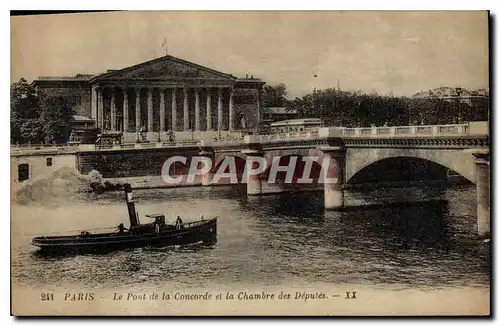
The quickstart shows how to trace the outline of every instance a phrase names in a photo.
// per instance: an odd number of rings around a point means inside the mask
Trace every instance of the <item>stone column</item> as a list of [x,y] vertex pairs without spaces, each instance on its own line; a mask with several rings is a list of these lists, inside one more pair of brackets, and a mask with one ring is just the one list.
[[141,117],[140,98],[140,93],[141,89],[140,88],[136,88],[135,90],[136,98],[135,110],[136,116],[136,142],[139,142],[140,140],[140,136],[139,134],[141,126]]
[[117,111],[116,104],[115,94],[115,90],[113,87],[112,91],[111,102],[110,104],[111,108],[111,129],[112,131],[116,131],[116,109]]
[[195,131],[200,131],[200,105],[199,90],[197,87],[195,90]]
[[126,88],[125,88],[121,91],[123,91],[123,132],[127,132],[128,131],[129,119],[129,111],[128,96],[128,92]]
[[209,88],[207,88],[207,100],[206,109],[207,127],[207,131],[209,131],[213,129],[212,123],[212,119],[211,100],[211,89]]
[[232,89],[230,90],[229,103],[229,130],[232,131],[234,130],[234,98],[233,100],[234,90]]
[[189,129],[189,116],[188,97],[188,89],[185,87],[183,90],[184,97],[183,100],[183,129],[184,131],[188,131]]
[[91,91],[91,118],[93,118],[96,122],[96,126],[98,125],[97,110],[97,105],[98,107],[97,100],[97,88],[96,86],[92,86]]
[[222,122],[223,116],[223,111],[222,105],[223,107],[222,100],[222,88],[219,88],[218,91],[218,104],[217,108],[218,118],[217,124],[218,126],[217,128],[220,132],[223,128],[223,120]]
[[176,95],[176,89],[175,86],[172,90],[172,108],[171,112],[172,116],[172,124],[171,128],[172,132],[175,132],[177,129],[177,114]]
[[97,90],[98,108],[97,107],[98,113],[98,126],[101,130],[102,132],[104,129],[104,107],[103,102],[104,104],[103,97],[103,92],[101,88],[98,88]]
[[152,88],[148,88],[147,97],[148,118],[148,124],[147,122],[148,130],[146,131],[150,132],[153,132],[153,98],[152,93],[153,89]]
[[160,132],[164,132],[165,130],[165,102],[164,91],[166,91],[162,88],[160,88],[160,128]]
[[[250,173],[247,173],[246,177],[247,191],[247,195],[262,195],[262,183],[261,174],[254,175],[250,175]],[[264,152],[257,150],[246,150],[242,152],[248,157],[264,157]],[[247,159],[246,162],[245,171],[250,171],[248,170],[257,168],[258,163]]]
[[[324,201],[325,209],[340,210],[344,208],[344,193],[343,188],[345,157],[345,147],[326,147],[321,149],[324,154],[322,165],[322,170],[320,176],[324,185]],[[336,183],[332,180],[336,178]]]
[[485,152],[483,153],[477,153],[473,155],[476,157],[475,165],[476,163],[476,186],[477,208],[477,231],[479,236],[489,236],[491,231],[490,228],[490,174],[489,153]]

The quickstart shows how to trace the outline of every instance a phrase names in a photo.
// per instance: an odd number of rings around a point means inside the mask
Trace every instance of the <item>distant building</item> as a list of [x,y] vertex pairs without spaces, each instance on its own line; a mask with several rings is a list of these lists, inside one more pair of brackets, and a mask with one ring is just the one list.
[[272,123],[278,121],[289,119],[293,119],[297,118],[297,111],[293,109],[291,110],[287,110],[287,108],[283,107],[264,107],[262,111],[262,121],[263,125],[268,126]]
[[74,115],[73,117],[72,126],[72,130],[86,130],[95,128],[95,121],[94,119],[83,116],[78,115]]
[[301,132],[314,131],[318,129],[321,125],[321,119],[317,118],[304,118],[302,119],[295,119],[279,121],[271,123],[269,128],[270,133],[280,133]]
[[441,87],[431,90],[423,91],[416,93],[412,98],[421,99],[442,99],[448,101],[456,101],[458,100],[462,103],[466,103],[470,105],[478,102],[483,103],[489,99],[489,90],[485,89],[479,89],[473,90],[457,87]]

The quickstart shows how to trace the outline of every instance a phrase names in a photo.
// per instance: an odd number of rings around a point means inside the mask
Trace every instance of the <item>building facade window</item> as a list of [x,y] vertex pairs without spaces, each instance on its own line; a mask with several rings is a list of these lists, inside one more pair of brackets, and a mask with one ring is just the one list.
[[47,159],[46,157],[46,166],[52,166],[53,162],[53,158],[52,157],[48,157]]
[[21,182],[29,179],[29,164],[24,163],[18,165],[18,181]]

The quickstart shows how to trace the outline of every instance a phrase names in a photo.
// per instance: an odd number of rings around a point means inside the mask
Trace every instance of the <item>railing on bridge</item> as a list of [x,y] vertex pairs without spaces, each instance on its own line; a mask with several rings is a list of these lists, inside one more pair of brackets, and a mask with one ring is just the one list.
[[22,153],[35,153],[39,152],[50,153],[72,153],[78,150],[78,144],[57,144],[53,145],[37,144],[21,144],[19,145],[11,145],[10,150],[11,154]]
[[95,150],[111,150],[134,149],[138,149],[161,148],[172,148],[181,147],[198,146],[199,142],[198,140],[180,140],[173,142],[152,142],[132,143],[114,144],[116,145],[109,144],[111,145],[89,145],[91,146],[95,146]]
[[111,150],[137,149],[160,148],[172,148],[194,146],[199,146],[199,140],[180,140],[175,142],[159,142],[157,143],[153,142],[114,144],[105,145],[89,144],[75,144],[53,145],[11,145],[11,154],[24,154],[31,153],[35,154],[40,153],[73,153],[77,151],[88,151]]
[[482,121],[459,124],[433,125],[409,126],[395,126],[348,128],[342,127],[324,127],[316,131],[263,135],[253,135],[244,137],[247,143],[270,142],[288,140],[311,140],[321,138],[337,137],[342,138],[359,137],[363,138],[368,137],[370,138],[423,137],[454,136],[467,135],[489,135],[488,122]]
[[114,150],[160,148],[179,148],[193,146],[232,146],[253,143],[299,140],[311,140],[332,137],[346,138],[365,137],[375,138],[394,137],[424,137],[474,135],[489,135],[488,122],[482,121],[459,124],[438,125],[375,127],[348,128],[340,127],[326,127],[309,131],[274,134],[252,135],[247,135],[243,137],[236,137],[216,138],[205,140],[180,140],[173,142],[154,142],[114,144],[106,145],[82,144],[48,145],[25,145],[11,146],[11,154],[46,153],[73,153],[79,151]]
[[361,137],[370,136],[413,136],[418,135],[429,136],[452,135],[465,135],[469,134],[469,123],[465,124],[441,125],[404,126],[381,127],[357,128],[342,128],[340,133],[344,136],[363,136]]
[[285,133],[273,134],[255,135],[251,135],[245,136],[245,143],[260,142],[278,141],[285,140],[303,140],[320,138],[319,134],[319,130],[315,130],[317,131],[297,132]]

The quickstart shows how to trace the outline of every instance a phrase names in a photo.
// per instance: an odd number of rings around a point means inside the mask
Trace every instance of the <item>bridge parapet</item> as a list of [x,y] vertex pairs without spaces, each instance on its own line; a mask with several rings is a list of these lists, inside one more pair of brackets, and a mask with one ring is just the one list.
[[455,136],[489,136],[488,121],[479,121],[460,124],[431,125],[409,126],[392,126],[351,128],[339,127],[324,127],[314,131],[273,134],[251,135],[244,136],[244,143],[250,144],[279,142],[286,141],[326,139],[329,138],[371,138],[375,139],[394,138],[433,138]]
[[28,155],[46,154],[50,155],[67,154],[71,154],[76,152],[80,149],[78,145],[21,145],[11,146],[10,150],[11,156]]
[[251,143],[263,143],[288,140],[312,140],[320,138],[325,138],[325,135],[322,135],[319,130],[315,131],[299,132],[284,133],[276,134],[248,135],[244,137],[244,142],[248,144]]
[[154,142],[134,143],[112,144],[107,145],[87,144],[55,145],[29,145],[11,146],[11,156],[26,155],[36,155],[59,154],[69,154],[78,152],[93,151],[126,150],[135,149],[140,150],[140,149],[163,148],[178,148],[198,146],[201,141],[195,140],[181,140],[174,142]]
[[374,127],[364,128],[343,128],[341,134],[341,138],[352,137],[374,138],[397,137],[425,137],[448,136],[473,135],[489,135],[488,122],[479,121],[481,122],[472,122],[461,124],[433,125],[409,126]]

